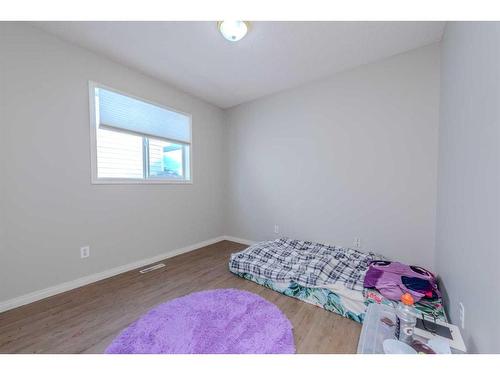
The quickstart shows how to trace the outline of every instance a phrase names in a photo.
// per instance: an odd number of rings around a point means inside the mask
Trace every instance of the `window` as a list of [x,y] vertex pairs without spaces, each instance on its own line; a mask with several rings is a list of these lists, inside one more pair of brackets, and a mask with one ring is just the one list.
[[90,82],[91,125],[92,183],[186,183],[191,181],[191,119],[189,115],[119,93]]

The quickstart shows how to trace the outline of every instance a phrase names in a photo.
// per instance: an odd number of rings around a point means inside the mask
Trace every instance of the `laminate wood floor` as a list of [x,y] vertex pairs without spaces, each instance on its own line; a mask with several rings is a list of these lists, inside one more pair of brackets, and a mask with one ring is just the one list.
[[287,315],[293,326],[297,353],[355,353],[361,328],[360,324],[325,310],[278,293],[233,275],[228,269],[228,261],[231,253],[245,249],[244,245],[227,240],[162,261],[167,267],[142,275],[136,270],[131,271],[14,309],[0,314],[0,353],[101,353],[120,331],[154,306],[180,296],[197,291],[220,288],[232,288],[243,289],[257,294],[278,306]]

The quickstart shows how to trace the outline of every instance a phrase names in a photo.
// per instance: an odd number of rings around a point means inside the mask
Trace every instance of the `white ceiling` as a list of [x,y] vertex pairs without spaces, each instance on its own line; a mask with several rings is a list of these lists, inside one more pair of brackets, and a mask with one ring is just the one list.
[[331,75],[337,72],[384,58],[441,40],[445,22],[253,22],[249,34],[241,41],[234,43],[226,41],[218,32],[215,22],[177,22],[37,22],[36,26],[67,40],[106,56],[118,62],[141,71],[222,108],[228,108],[257,98]]

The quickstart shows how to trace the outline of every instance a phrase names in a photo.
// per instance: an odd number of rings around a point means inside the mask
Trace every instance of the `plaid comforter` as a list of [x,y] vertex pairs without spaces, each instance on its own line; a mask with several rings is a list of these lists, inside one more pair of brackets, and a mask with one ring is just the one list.
[[353,249],[330,246],[312,242],[283,238],[275,240],[257,243],[240,252],[231,255],[229,266],[231,273],[245,273],[275,281],[286,282],[294,282],[305,287],[316,287],[331,286],[338,283],[342,283],[349,289],[363,291],[364,276],[371,261],[384,258],[373,253],[364,253]]

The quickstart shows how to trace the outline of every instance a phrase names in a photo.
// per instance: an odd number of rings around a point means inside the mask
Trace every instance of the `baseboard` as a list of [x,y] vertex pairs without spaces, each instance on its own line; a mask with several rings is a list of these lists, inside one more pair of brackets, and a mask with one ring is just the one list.
[[253,244],[257,242],[255,241],[249,240],[236,237],[230,236],[225,235],[224,238],[226,240],[243,244],[247,245],[251,245]]
[[199,248],[213,244],[227,239],[227,240],[244,243],[242,240],[226,236],[221,236],[215,238],[177,249],[149,258],[141,260],[87,276],[63,283],[37,291],[20,296],[15,298],[0,302],[0,312],[6,311],[30,303],[61,293],[98,281],[157,262],[177,255],[195,250]]

